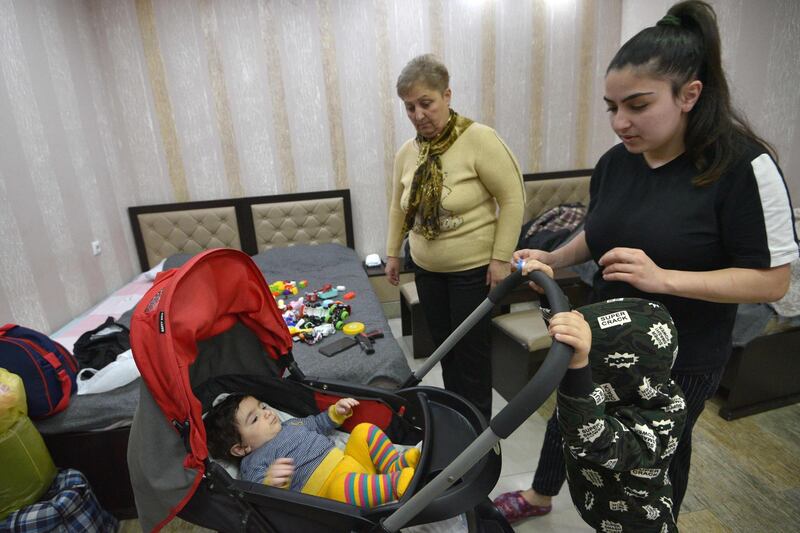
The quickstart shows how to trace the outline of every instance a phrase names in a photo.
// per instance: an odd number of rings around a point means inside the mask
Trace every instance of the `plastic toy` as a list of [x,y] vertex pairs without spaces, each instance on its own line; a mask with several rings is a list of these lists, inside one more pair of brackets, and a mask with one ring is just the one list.
[[317,293],[319,298],[324,299],[329,299],[337,296],[338,294],[338,290],[334,289],[330,289],[326,291],[320,291]]
[[350,306],[342,303],[343,302],[336,302],[327,308],[326,318],[325,321],[334,325],[337,330],[342,328],[347,318],[350,316],[351,310]]
[[354,298],[356,297],[356,293],[355,291],[351,291],[346,293],[345,293],[343,297],[345,300],[349,300]]
[[357,335],[365,330],[365,325],[360,322],[349,322],[342,327],[342,332],[348,335]]
[[325,337],[332,335],[336,331],[334,325],[327,323],[323,323],[313,329],[315,333],[319,333]]

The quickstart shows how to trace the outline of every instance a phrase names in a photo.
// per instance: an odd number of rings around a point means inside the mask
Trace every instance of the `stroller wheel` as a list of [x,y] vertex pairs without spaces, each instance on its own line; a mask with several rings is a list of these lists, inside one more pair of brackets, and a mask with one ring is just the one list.
[[514,533],[514,530],[499,510],[493,504],[488,498],[466,513],[467,525],[469,533]]

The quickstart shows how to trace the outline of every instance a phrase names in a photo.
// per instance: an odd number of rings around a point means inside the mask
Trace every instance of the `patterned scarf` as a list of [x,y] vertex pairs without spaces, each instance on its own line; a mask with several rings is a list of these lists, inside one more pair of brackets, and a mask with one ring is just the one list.
[[454,111],[450,109],[450,116],[444,130],[435,138],[427,140],[418,134],[416,140],[419,147],[419,156],[417,162],[417,166],[411,186],[408,207],[403,228],[403,234],[412,229],[421,234],[428,240],[436,238],[440,234],[439,216],[442,188],[444,176],[440,156],[449,149],[456,140],[474,122],[470,119],[459,115]]

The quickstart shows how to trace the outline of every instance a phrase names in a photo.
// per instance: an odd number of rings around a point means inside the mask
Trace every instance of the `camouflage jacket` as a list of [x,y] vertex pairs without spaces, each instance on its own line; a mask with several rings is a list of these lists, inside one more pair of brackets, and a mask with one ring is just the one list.
[[584,520],[599,532],[664,532],[677,531],[672,514],[672,489],[667,472],[685,421],[686,408],[682,390],[670,379],[670,370],[677,351],[677,333],[667,310],[659,304],[638,299],[616,299],[579,308],[592,329],[592,346],[587,367],[568,371],[560,386],[557,398],[558,421],[563,438],[569,488],[573,501]]

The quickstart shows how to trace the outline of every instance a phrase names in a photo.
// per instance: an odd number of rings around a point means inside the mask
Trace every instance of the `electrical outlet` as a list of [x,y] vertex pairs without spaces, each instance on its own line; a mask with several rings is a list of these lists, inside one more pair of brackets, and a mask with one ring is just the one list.
[[102,250],[101,248],[101,244],[99,240],[96,240],[91,242],[92,252],[94,256],[100,255]]

